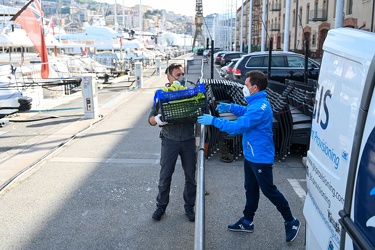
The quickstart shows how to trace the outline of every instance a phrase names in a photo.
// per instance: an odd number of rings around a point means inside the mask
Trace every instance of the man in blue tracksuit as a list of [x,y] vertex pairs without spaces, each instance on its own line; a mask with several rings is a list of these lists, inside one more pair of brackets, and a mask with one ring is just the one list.
[[267,79],[265,75],[260,71],[251,71],[247,73],[245,84],[243,91],[248,106],[243,106],[231,103],[232,104],[220,103],[216,109],[220,112],[231,112],[239,118],[234,121],[219,118],[206,114],[202,116],[198,117],[198,122],[204,125],[212,125],[225,132],[232,134],[243,134],[242,142],[244,157],[244,185],[246,193],[246,204],[243,212],[244,216],[237,222],[228,226],[228,230],[240,232],[253,232],[254,228],[253,219],[258,206],[259,198],[259,187],[265,196],[274,204],[285,220],[286,240],[288,242],[293,241],[298,234],[300,227],[300,222],[293,217],[291,210],[287,201],[283,195],[273,183],[273,174],[272,167],[274,160],[274,147],[272,126],[273,124],[273,114],[272,109],[266,95]]

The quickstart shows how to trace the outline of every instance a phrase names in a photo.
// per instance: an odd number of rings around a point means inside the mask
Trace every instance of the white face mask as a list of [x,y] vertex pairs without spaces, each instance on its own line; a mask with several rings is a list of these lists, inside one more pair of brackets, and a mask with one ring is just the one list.
[[247,87],[246,85],[245,85],[242,90],[243,94],[245,98],[251,95],[250,91]]
[[179,81],[182,86],[185,86],[186,80],[187,79],[183,76],[181,76],[177,79],[175,80]]

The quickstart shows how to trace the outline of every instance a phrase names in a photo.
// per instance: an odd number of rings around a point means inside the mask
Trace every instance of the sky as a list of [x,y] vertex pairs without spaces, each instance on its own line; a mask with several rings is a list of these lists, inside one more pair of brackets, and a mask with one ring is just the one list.
[[[140,4],[150,6],[155,9],[164,9],[168,11],[172,11],[176,13],[176,14],[180,14],[190,16],[195,16],[195,8],[196,0],[101,0],[104,2],[111,3],[111,4],[115,3],[129,7]],[[231,4],[234,12],[235,10],[234,6],[237,2],[237,6],[239,6],[242,4],[242,0],[202,0],[203,6],[203,14],[204,16],[215,13],[222,13],[226,12],[231,9]]]

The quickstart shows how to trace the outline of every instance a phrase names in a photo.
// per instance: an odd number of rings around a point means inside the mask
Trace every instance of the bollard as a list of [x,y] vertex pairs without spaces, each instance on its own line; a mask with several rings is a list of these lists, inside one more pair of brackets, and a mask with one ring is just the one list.
[[93,76],[91,75],[82,75],[82,79],[81,86],[82,93],[84,106],[84,115],[85,119],[94,119],[99,117],[98,112],[99,112],[98,108],[98,104],[97,87],[96,81],[93,81]]
[[142,66],[141,62],[135,62],[135,73],[136,87],[141,88],[143,87],[143,79],[142,70]]
[[156,60],[156,76],[161,76],[161,59],[159,58],[154,59]]

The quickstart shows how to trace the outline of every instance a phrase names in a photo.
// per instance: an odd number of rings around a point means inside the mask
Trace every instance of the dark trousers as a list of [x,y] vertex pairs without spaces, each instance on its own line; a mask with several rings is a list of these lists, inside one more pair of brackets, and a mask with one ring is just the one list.
[[196,165],[197,160],[196,157],[196,148],[195,139],[179,142],[181,141],[176,141],[170,140],[166,138],[162,138],[161,145],[161,155],[160,164],[161,166],[158,189],[159,189],[159,193],[157,197],[157,207],[166,208],[169,202],[170,189],[172,178],[174,172],[177,159],[179,154],[180,155],[182,166],[184,172],[185,180],[185,184],[184,188],[183,197],[185,203],[184,206],[187,207],[194,207],[196,198],[196,179],[195,181]]
[[253,221],[254,216],[256,211],[258,207],[259,197],[259,187],[263,193],[276,207],[283,217],[285,221],[289,221],[293,220],[293,218],[289,205],[287,201],[283,195],[277,188],[273,183],[273,175],[272,164],[264,164],[254,163],[244,159],[244,171],[245,181],[244,185],[246,192],[246,205],[243,213],[246,220]]

